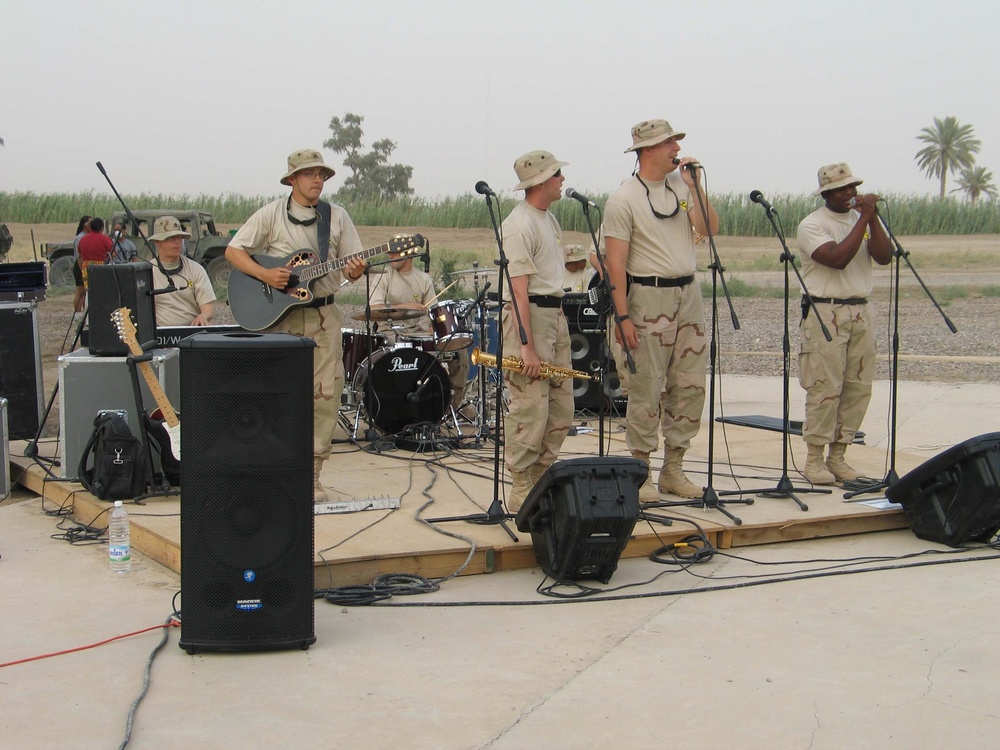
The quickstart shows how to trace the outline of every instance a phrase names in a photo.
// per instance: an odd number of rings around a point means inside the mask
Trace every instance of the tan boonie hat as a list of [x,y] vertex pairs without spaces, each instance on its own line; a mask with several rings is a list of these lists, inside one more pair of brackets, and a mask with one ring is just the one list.
[[655,145],[672,137],[679,141],[685,137],[687,133],[675,132],[669,122],[663,119],[654,119],[641,122],[632,127],[631,132],[633,143],[624,153],[635,151],[641,148]]
[[154,233],[148,239],[152,241],[162,241],[176,236],[189,237],[192,235],[183,229],[178,219],[172,216],[163,216],[156,219],[153,225]]
[[525,189],[540,184],[549,179],[564,166],[569,162],[559,161],[549,152],[540,150],[521,155],[514,163],[514,168],[520,182],[512,189],[517,190]]
[[819,188],[813,192],[813,196],[818,196],[827,191],[834,190],[850,185],[861,185],[863,181],[854,177],[850,168],[846,163],[838,163],[821,167],[818,171],[818,176]]
[[334,170],[325,164],[321,153],[313,149],[300,149],[290,154],[287,159],[287,173],[280,179],[280,183],[287,186],[291,184],[289,178],[298,171],[314,168],[319,168],[325,171],[324,180],[327,180],[335,174]]
[[588,259],[589,255],[588,251],[583,245],[577,244],[568,244],[563,247],[564,253],[564,263],[570,263]]

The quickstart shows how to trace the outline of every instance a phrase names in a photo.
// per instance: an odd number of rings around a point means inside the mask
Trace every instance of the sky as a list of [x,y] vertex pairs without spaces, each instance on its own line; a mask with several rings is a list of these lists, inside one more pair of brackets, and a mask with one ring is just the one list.
[[[158,193],[278,195],[288,153],[303,147],[322,148],[332,117],[351,112],[364,117],[364,146],[387,137],[397,144],[390,161],[412,165],[415,194],[428,199],[472,193],[476,181],[485,180],[499,193],[513,194],[515,157],[542,148],[568,163],[565,186],[587,193],[609,193],[632,172],[630,127],[645,119],[664,118],[687,135],[681,151],[703,162],[710,193],[762,191],[766,196],[812,192],[819,166],[844,160],[874,193],[937,194],[937,181],[925,178],[914,161],[920,129],[947,115],[972,125],[983,146],[976,161],[1000,176],[1000,58],[994,41],[1000,21],[998,5],[965,0],[893,2],[764,1],[568,0],[302,2],[102,0],[99,4],[61,0],[1,0],[0,22],[0,191],[111,192],[98,160],[121,194]],[[325,160],[338,171],[327,187],[335,191],[348,173],[337,154],[324,149]]]

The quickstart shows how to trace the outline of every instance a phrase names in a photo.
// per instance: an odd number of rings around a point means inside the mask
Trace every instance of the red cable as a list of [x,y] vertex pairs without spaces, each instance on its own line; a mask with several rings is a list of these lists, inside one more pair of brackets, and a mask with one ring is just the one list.
[[0,668],[6,667],[29,662],[90,649],[122,639],[147,632],[160,629],[166,627],[179,627],[180,623],[172,619],[169,623],[153,626],[129,633],[120,635],[89,645],[64,650],[47,654],[39,655],[4,663],[0,663]]

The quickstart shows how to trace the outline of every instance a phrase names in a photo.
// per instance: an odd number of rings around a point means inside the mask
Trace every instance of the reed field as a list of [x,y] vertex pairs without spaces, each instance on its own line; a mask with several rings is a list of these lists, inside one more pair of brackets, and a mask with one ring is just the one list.
[[[888,194],[880,210],[897,236],[1000,234],[1000,202],[985,200],[975,204],[955,198]],[[482,198],[473,195],[431,199],[409,198],[344,202],[344,206],[358,226],[414,226],[463,229],[491,227],[489,214]],[[112,194],[91,192],[64,193],[0,192],[0,221],[30,224],[55,223],[75,223],[83,213],[109,217],[121,207]],[[219,224],[241,224],[259,207],[277,196],[209,195],[139,193],[122,197],[131,210],[167,208],[186,209],[202,208],[211,211]],[[712,194],[712,200],[720,216],[720,235],[769,238],[773,231],[763,209],[741,193]],[[770,202],[778,210],[785,235],[794,236],[798,223],[820,204],[820,199],[809,195],[775,195]],[[579,204],[571,200],[560,200],[551,209],[565,231],[587,232],[587,222]],[[501,216],[506,216],[520,198],[501,198]],[[601,208],[605,205],[608,194],[590,196]],[[595,224],[600,222],[600,210],[591,210]]]

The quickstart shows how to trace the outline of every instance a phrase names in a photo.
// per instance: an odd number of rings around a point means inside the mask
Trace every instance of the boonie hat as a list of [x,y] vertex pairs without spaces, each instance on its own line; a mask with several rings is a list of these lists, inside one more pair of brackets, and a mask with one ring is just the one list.
[[674,131],[669,122],[663,119],[654,119],[640,122],[632,127],[631,132],[633,142],[632,146],[626,149],[624,153],[635,151],[641,148],[655,145],[672,137],[679,141],[685,137],[686,133]]
[[821,167],[818,171],[818,176],[819,188],[813,192],[813,196],[819,196],[824,192],[844,187],[850,185],[857,185],[862,184],[863,180],[854,177],[850,168],[846,163],[838,163]]
[[589,255],[588,251],[583,245],[577,244],[568,244],[563,247],[564,253],[564,263],[570,263],[588,259]]
[[189,237],[192,235],[183,229],[178,219],[172,216],[163,216],[156,219],[153,224],[154,234],[148,238],[152,241],[162,241],[176,236]]
[[551,178],[563,166],[569,163],[557,160],[550,152],[540,150],[530,152],[519,157],[513,165],[520,182],[512,189],[517,190],[525,189],[539,184]]
[[287,186],[291,184],[289,178],[298,171],[314,168],[321,168],[324,172],[324,180],[327,180],[335,174],[334,170],[325,164],[321,153],[313,149],[301,149],[291,153],[287,159],[287,173],[280,179],[280,183]]

